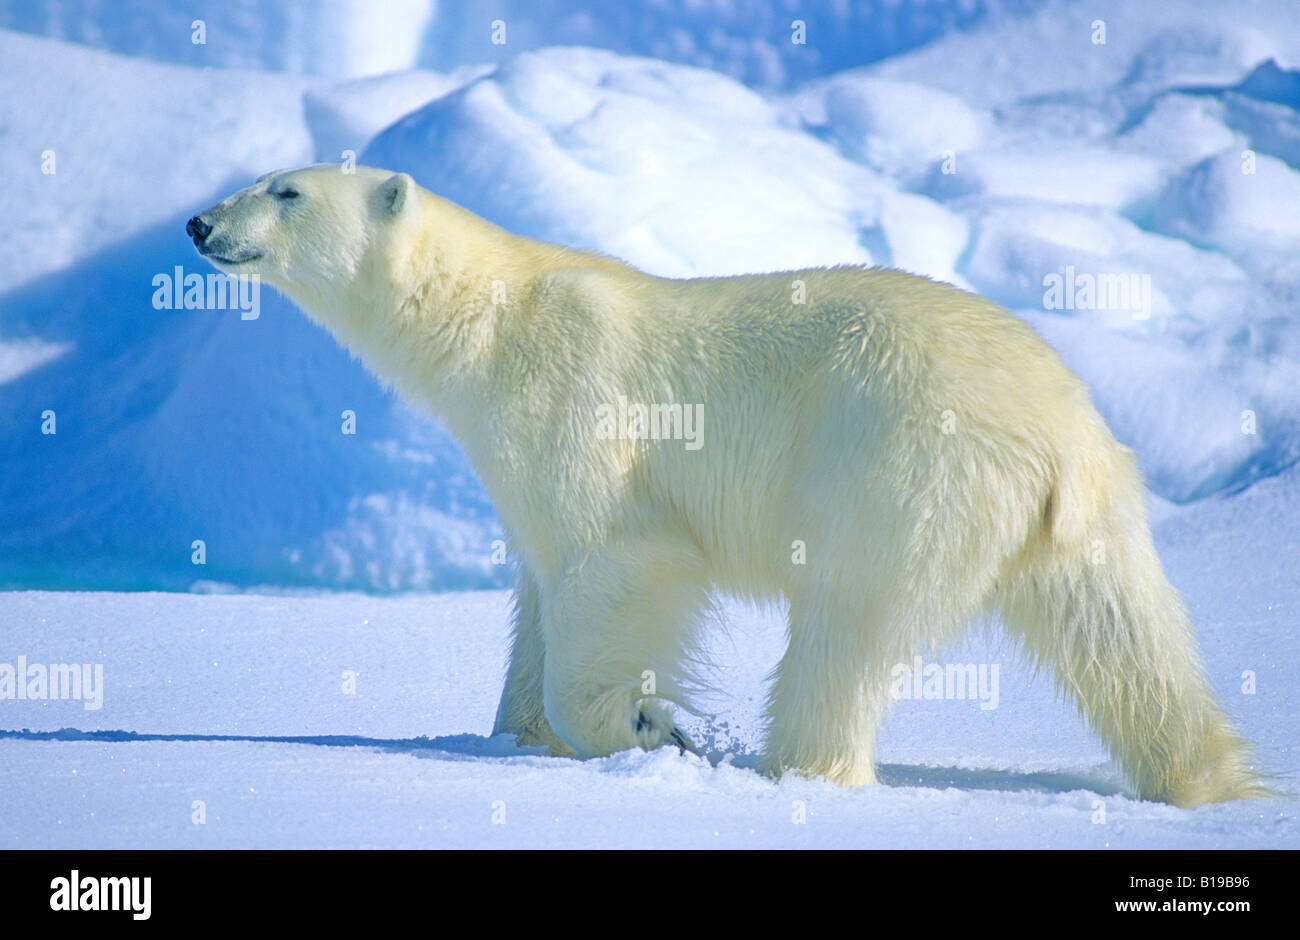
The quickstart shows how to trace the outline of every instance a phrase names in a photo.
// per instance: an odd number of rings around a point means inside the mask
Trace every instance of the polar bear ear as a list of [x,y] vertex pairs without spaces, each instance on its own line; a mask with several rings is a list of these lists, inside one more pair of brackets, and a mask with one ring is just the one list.
[[413,179],[407,173],[396,173],[390,177],[381,185],[379,195],[380,205],[384,211],[393,216],[397,216],[402,212],[414,183]]

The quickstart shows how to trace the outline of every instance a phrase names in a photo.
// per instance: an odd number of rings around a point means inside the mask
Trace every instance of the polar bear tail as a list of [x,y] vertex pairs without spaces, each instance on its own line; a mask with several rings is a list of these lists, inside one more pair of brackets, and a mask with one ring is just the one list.
[[1192,628],[1181,599],[1165,577],[1146,523],[1144,494],[1130,455],[1111,440],[1100,452],[1105,463],[1074,465],[1055,484],[1044,519],[1043,537],[1036,540],[1023,567],[1010,581],[1001,601],[1004,620],[1038,662],[1051,665],[1058,685],[1099,733],[1140,797],[1188,807],[1210,802],[1271,795],[1252,768],[1250,749],[1233,729],[1207,682]]

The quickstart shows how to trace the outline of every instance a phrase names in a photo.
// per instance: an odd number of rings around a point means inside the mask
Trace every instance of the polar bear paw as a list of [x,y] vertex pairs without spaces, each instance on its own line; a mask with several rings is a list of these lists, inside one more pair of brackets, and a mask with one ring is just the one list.
[[638,710],[634,731],[638,743],[644,750],[652,750],[666,744],[676,745],[681,753],[700,754],[686,734],[679,729],[663,709],[642,705]]

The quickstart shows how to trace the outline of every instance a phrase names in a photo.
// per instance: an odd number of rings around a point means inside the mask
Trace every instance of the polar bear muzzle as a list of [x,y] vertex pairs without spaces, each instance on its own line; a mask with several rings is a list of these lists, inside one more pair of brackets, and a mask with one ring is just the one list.
[[228,227],[221,227],[220,206],[193,217],[186,223],[186,234],[192,238],[196,250],[205,257],[220,264],[231,265],[243,264],[261,257],[263,252],[239,244],[232,238]]

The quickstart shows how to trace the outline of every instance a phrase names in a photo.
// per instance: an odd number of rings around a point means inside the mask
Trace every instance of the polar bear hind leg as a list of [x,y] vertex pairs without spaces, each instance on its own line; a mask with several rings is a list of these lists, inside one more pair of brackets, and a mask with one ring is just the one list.
[[804,776],[820,776],[839,784],[851,786],[876,783],[874,756],[876,730],[888,705],[888,657],[872,652],[880,636],[888,630],[888,620],[868,609],[847,607],[832,597],[793,597],[790,602],[788,647],[773,676],[767,705],[768,725],[763,771],[773,777],[790,770]]
[[789,523],[795,533],[810,532],[808,565],[792,568],[783,591],[790,606],[788,647],[773,676],[768,702],[768,740],[763,770],[774,777],[788,770],[846,785],[875,783],[874,753],[877,730],[893,700],[895,668],[956,638],[988,608],[1002,563],[1023,543],[1028,513],[1014,511],[1015,490],[992,487],[980,471],[977,441],[939,438],[941,432],[903,426],[892,430],[873,427],[863,440],[890,458],[874,460],[866,451],[848,454],[828,473],[845,473],[837,488],[848,496],[814,506],[811,500],[795,499],[804,517]]
[[1248,746],[1236,734],[1209,687],[1183,601],[1164,576],[1146,521],[1144,491],[1130,455],[1097,422],[1097,437],[1078,448],[1073,438],[1042,434],[1033,452],[975,428],[935,444],[925,433],[899,433],[884,448],[894,459],[867,469],[855,504],[835,503],[835,515],[804,520],[808,530],[825,534],[825,562],[785,587],[790,603],[789,647],[774,676],[768,707],[769,735],[764,769],[774,776],[788,770],[849,785],[874,783],[874,752],[877,726],[890,705],[891,667],[954,639],[972,619],[997,613],[1030,655],[1047,666],[1106,744],[1139,796],[1183,806],[1270,794],[1252,769]]

